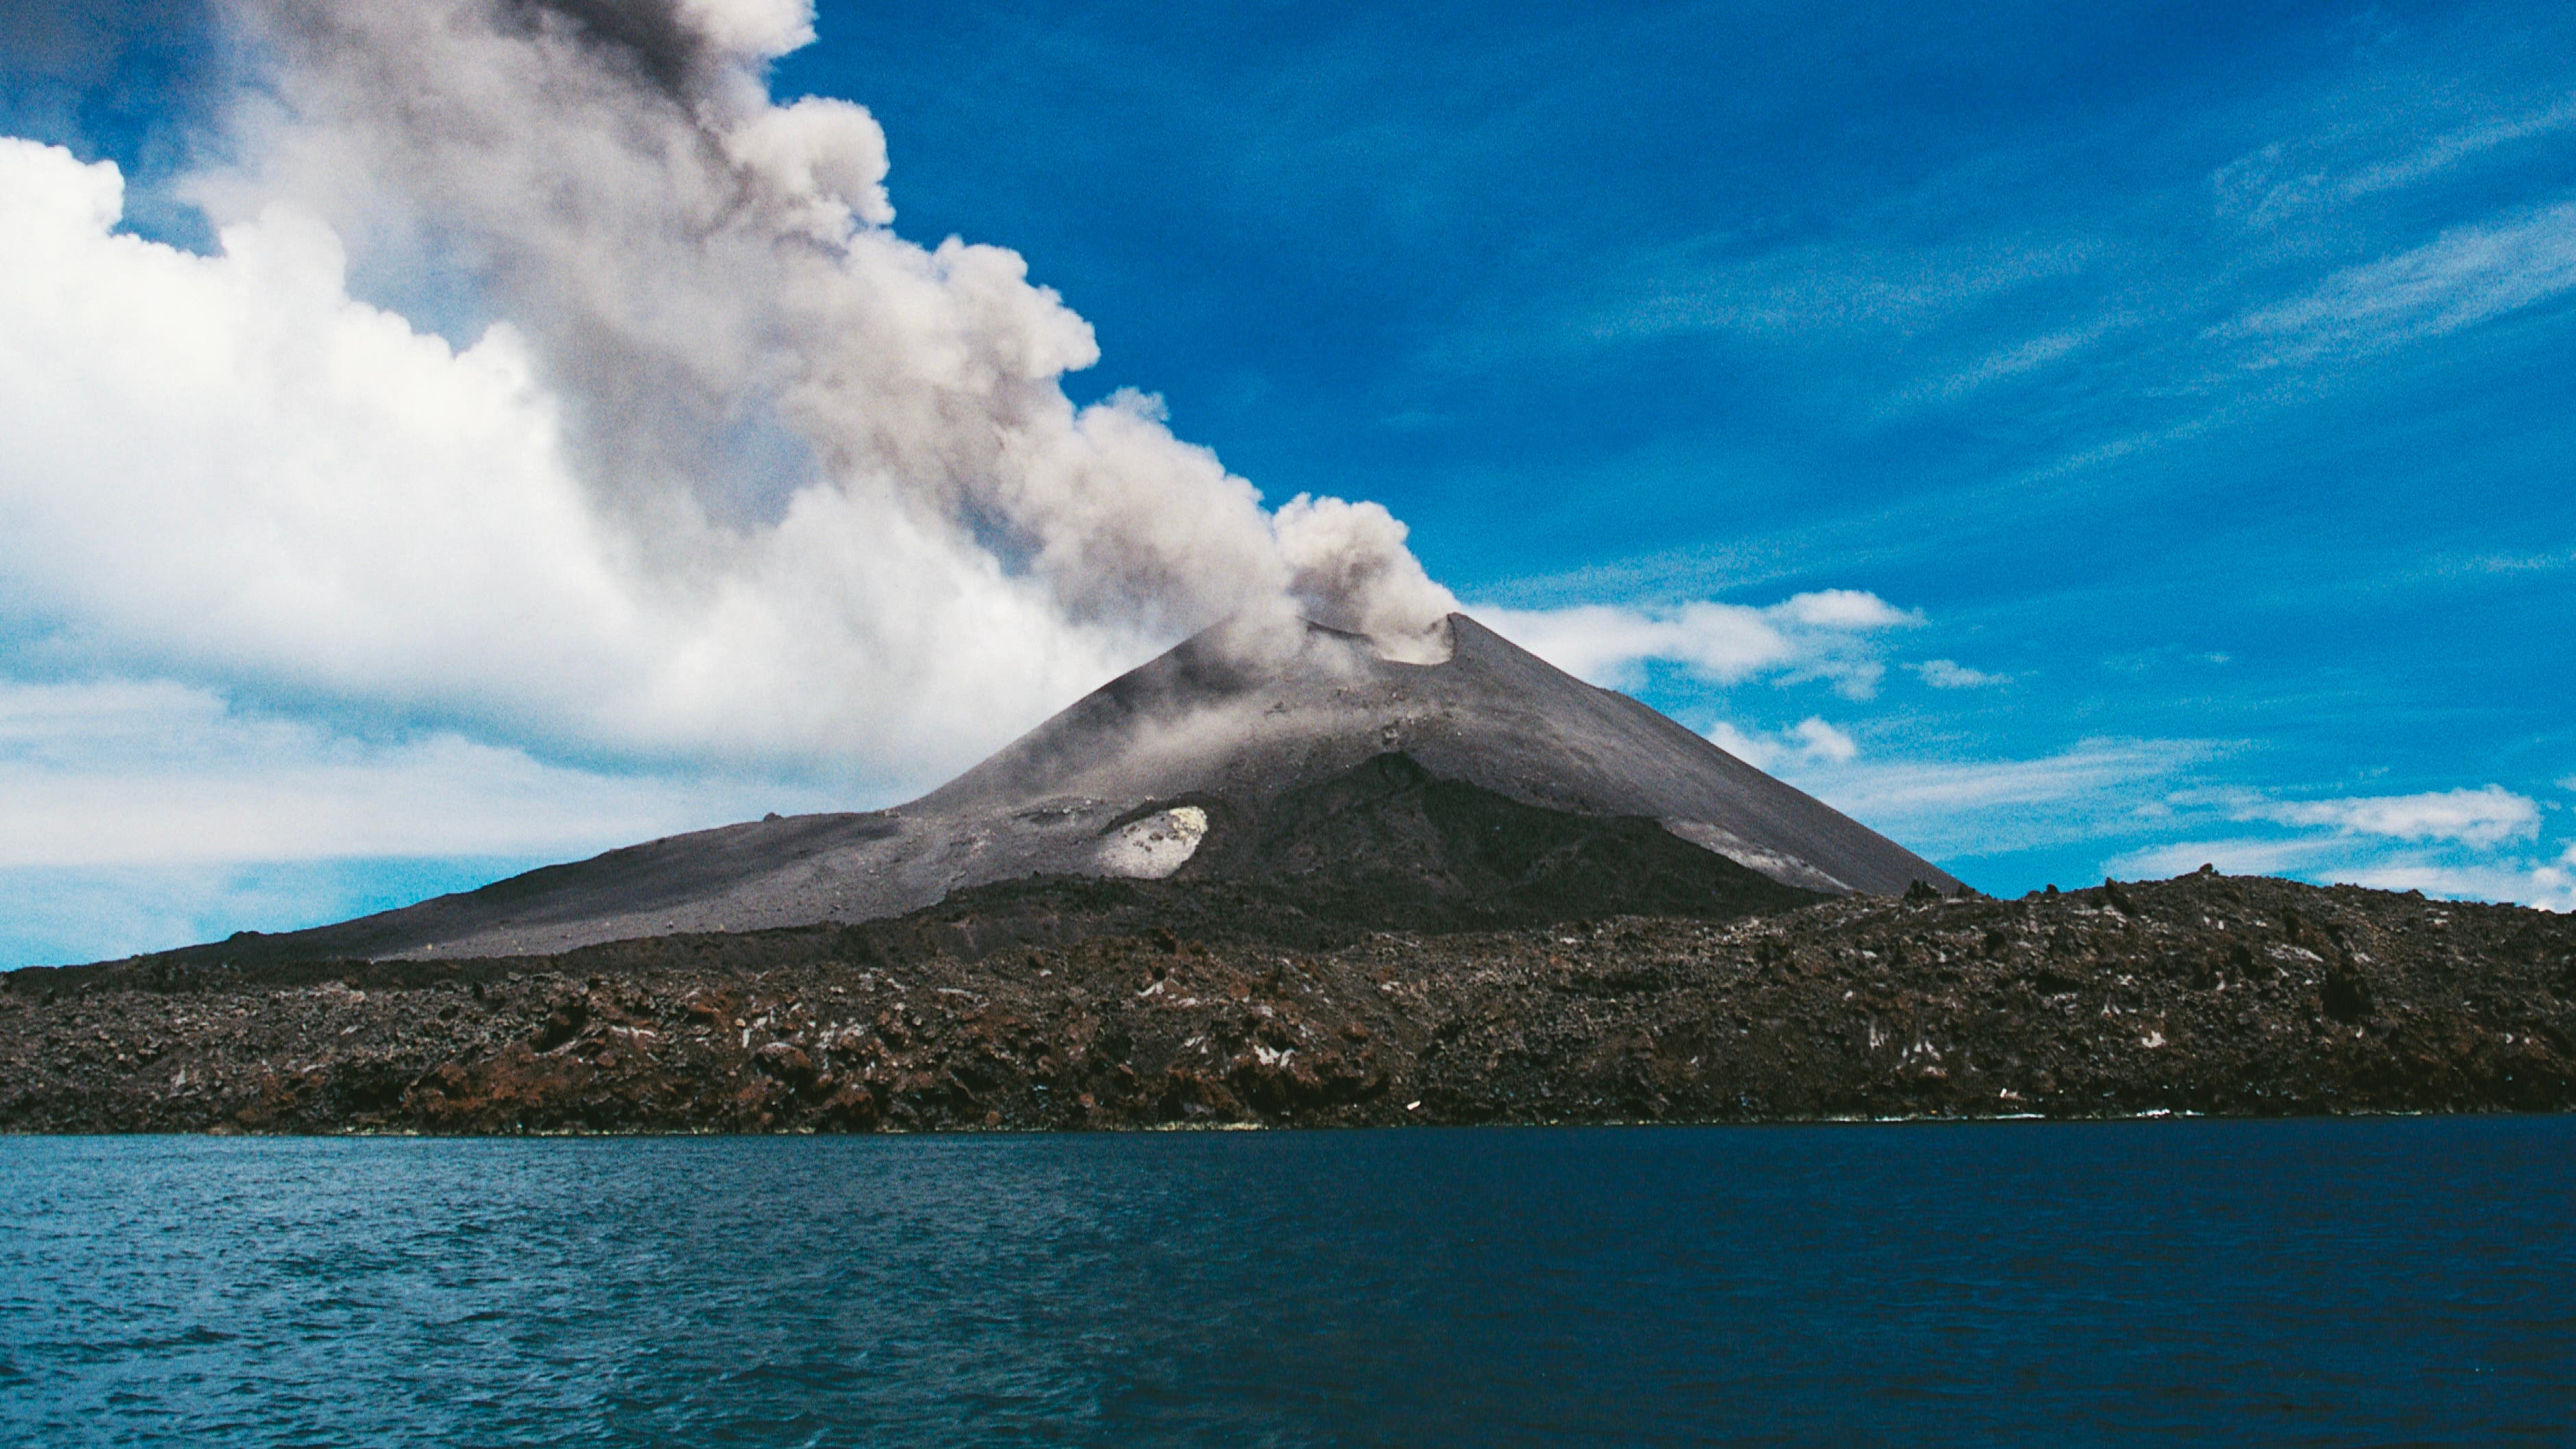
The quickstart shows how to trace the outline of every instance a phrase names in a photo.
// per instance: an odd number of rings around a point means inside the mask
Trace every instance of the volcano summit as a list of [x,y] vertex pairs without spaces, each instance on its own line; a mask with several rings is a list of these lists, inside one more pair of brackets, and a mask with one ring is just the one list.
[[1219,625],[1107,684],[936,791],[887,811],[778,818],[670,837],[377,915],[260,941],[265,953],[377,959],[542,955],[616,939],[874,920],[916,910],[967,888],[1036,875],[1260,881],[1499,908],[1518,900],[1573,916],[1657,909],[1715,916],[1796,904],[1819,895],[1902,893],[1918,880],[1949,895],[1959,883],[1918,856],[1739,760],[1634,699],[1581,682],[1455,613],[1442,625],[1447,658],[1428,664],[1389,659],[1359,636],[1308,624],[1286,647],[1250,647]]

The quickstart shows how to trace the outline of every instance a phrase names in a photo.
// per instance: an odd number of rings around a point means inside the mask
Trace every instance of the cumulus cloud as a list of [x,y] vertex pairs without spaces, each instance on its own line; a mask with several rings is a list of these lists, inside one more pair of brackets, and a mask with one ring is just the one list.
[[1949,659],[1935,659],[1907,666],[1927,685],[1937,689],[1972,689],[1994,686],[2009,682],[2007,676],[1981,671],[1961,665]]
[[1777,733],[1744,730],[1728,722],[1720,722],[1707,733],[1710,741],[1740,759],[1768,772],[1787,764],[1801,761],[1835,765],[1847,764],[1859,754],[1859,747],[1849,734],[1818,717],[1809,717],[1790,729]]
[[2540,811],[2535,801],[2492,784],[2482,788],[2395,796],[2357,797],[2318,801],[2263,801],[2240,804],[2235,818],[2268,820],[2287,825],[2330,827],[2342,833],[2371,835],[2404,840],[2454,841],[2473,846],[2490,847],[2538,836]]
[[115,680],[76,684],[0,684],[0,871],[322,861],[326,859],[451,856],[557,857],[587,853],[724,819],[823,806],[819,792],[701,775],[610,775],[547,764],[520,752],[441,732],[382,741],[350,736],[307,720],[244,713],[207,691],[161,682]]
[[615,773],[569,767],[448,731],[356,734],[309,718],[238,709],[211,691],[164,681],[112,679],[73,683],[0,682],[0,968],[92,960],[220,937],[240,929],[290,929],[397,906],[547,862],[758,814],[831,809],[843,803],[832,787],[705,770]]
[[1806,592],[1767,607],[1701,601],[1663,608],[1591,605],[1541,611],[1477,607],[1468,612],[1537,655],[1585,680],[1610,687],[1633,686],[1650,662],[1672,663],[1709,682],[1731,684],[1766,675],[1790,682],[1825,678],[1847,697],[1861,699],[1872,695],[1885,669],[1875,656],[1875,638],[1887,631],[1921,623],[1921,617],[1862,590]]
[[[2536,905],[2557,910],[2576,909],[2576,845],[2565,846],[2555,857],[2529,850],[2542,831],[2541,809],[2528,798],[2492,785],[2480,789],[2291,802],[2247,791],[2183,791],[2171,796],[2171,829],[2192,832],[2192,838],[2134,849],[2109,863],[2111,874],[2161,876],[2186,872],[2205,860],[2231,872],[2285,873],[2313,880]],[[2288,832],[2198,836],[2215,815],[2236,823],[2279,826]]]
[[52,148],[0,140],[0,458],[0,566],[18,626],[48,629],[123,673],[259,682],[524,740],[627,757],[811,764],[866,760],[880,776],[916,782],[960,763],[1178,634],[1229,614],[1324,617],[1410,645],[1451,603],[1404,548],[1402,526],[1374,505],[1307,498],[1272,516],[1252,486],[1170,431],[1152,400],[1130,393],[1077,409],[1060,380],[1098,358],[1090,329],[1007,250],[952,240],[926,248],[893,233],[883,133],[865,109],[836,99],[772,100],[763,66],[812,36],[805,0],[649,0],[613,7],[554,0],[249,0],[231,9],[271,68],[234,108],[229,167],[192,183],[222,242],[203,257],[120,234],[121,176]]
[[541,864],[539,860],[487,855],[452,859],[352,859],[266,863],[181,863],[140,866],[0,868],[0,968],[97,961],[228,936],[239,930],[283,930],[360,915],[483,884],[499,872]]
[[2434,896],[2508,902],[2561,911],[2576,910],[2576,844],[2551,859],[2478,852],[2440,854],[2342,835],[2298,837],[2229,837],[2145,847],[2108,862],[2107,873],[2124,878],[2156,878],[2186,873],[2205,861],[2228,873],[2286,874],[2324,883],[2347,883],[2394,891],[2418,890]]
[[2420,890],[2426,894],[2461,899],[2510,902],[2559,912],[2576,911],[2576,847],[2552,862],[2540,864],[2459,864],[2427,861],[2401,861],[2362,868],[2348,874],[2352,883],[2387,890]]
[[2182,739],[2097,738],[2033,758],[1990,758],[1879,747],[1865,754],[1848,735],[1819,719],[1780,732],[1723,723],[1708,731],[1712,742],[1937,860],[1960,861],[2091,846],[2104,852],[2094,870],[2123,878],[2173,876],[2209,863],[2230,872],[2281,875],[2576,910],[2576,844],[2541,840],[2546,822],[2539,803],[2500,786],[2305,801],[2201,783],[2243,743]]

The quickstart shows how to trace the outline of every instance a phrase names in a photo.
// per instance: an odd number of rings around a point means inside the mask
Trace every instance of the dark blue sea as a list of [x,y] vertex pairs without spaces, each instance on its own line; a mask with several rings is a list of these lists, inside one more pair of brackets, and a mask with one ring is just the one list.
[[2576,1119],[2462,1119],[786,1139],[424,1140],[0,1139],[0,1440],[39,1445],[1644,1444],[2576,1444]]

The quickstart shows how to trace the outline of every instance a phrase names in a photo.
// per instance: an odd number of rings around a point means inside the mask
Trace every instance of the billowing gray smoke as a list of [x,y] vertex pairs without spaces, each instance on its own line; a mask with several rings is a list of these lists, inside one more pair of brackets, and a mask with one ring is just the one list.
[[[10,142],[0,178],[50,290],[0,296],[30,369],[95,385],[57,410],[65,454],[130,494],[123,559],[167,556],[140,590],[85,582],[86,516],[21,520],[63,540],[14,565],[92,634],[429,712],[534,720],[536,733],[649,751],[812,758],[887,751],[922,772],[956,763],[1179,634],[1232,614],[1257,625],[1301,614],[1368,633],[1392,654],[1429,650],[1453,605],[1381,507],[1301,497],[1268,512],[1208,451],[1179,441],[1134,392],[1076,409],[1060,385],[1098,355],[1090,330],[1008,250],[952,240],[927,248],[894,234],[883,133],[859,105],[769,96],[773,59],[811,37],[808,0],[233,0],[258,83],[231,118],[226,169],[197,178],[192,193],[223,228],[223,254],[192,258],[109,232],[118,179]],[[47,298],[161,287],[151,315],[87,313]],[[121,375],[212,338],[206,374]],[[114,355],[66,375],[59,350]]]
[[917,526],[967,538],[1044,583],[1071,619],[1135,621],[1165,633],[1292,598],[1343,623],[1400,636],[1427,629],[1451,604],[1412,562],[1380,509],[1303,503],[1269,520],[1246,484],[1168,434],[1144,399],[1077,413],[1058,379],[1097,360],[1091,331],[1006,250],[951,241],[929,252],[892,234],[883,133],[859,105],[817,97],[776,105],[761,80],[764,63],[810,38],[808,4],[792,0],[243,0],[243,12],[282,62],[260,189],[306,200],[351,235],[388,230],[490,286],[574,408],[591,482],[661,542],[701,521],[738,528],[774,521],[800,487],[819,484],[900,506]]
[[1176,442],[1141,400],[1077,414],[1058,378],[1097,359],[1090,331],[1008,251],[953,241],[928,252],[892,234],[883,133],[859,105],[813,97],[776,105],[761,80],[764,63],[811,38],[809,5],[794,0],[244,0],[244,11],[282,60],[280,122],[263,176],[351,229],[398,231],[495,289],[574,405],[593,481],[661,538],[667,512],[736,527],[774,520],[798,487],[818,483],[899,505],[919,527],[959,533],[1042,581],[1072,619],[1135,621],[1165,633],[1291,597],[1336,620],[1398,637],[1423,631],[1447,608],[1379,509],[1297,504],[1275,522],[1208,454]]

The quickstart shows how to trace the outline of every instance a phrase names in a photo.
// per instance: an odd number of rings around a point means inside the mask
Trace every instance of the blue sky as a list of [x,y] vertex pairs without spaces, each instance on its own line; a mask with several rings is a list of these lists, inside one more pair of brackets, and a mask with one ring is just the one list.
[[[1007,246],[1093,330],[1100,357],[1062,380],[1077,404],[1136,389],[1273,503],[1306,492],[1385,504],[1434,578],[1558,662],[1632,691],[1995,892],[2220,865],[2576,907],[2576,488],[2576,15],[2548,5],[2085,6],[1503,7],[825,6],[770,88],[858,101],[883,125],[894,235]],[[929,756],[872,769],[785,752],[605,742],[515,703],[433,701],[96,620],[25,584],[0,611],[0,811],[19,815],[0,894],[0,958],[63,960],[332,918],[534,861],[760,809],[882,803],[921,781]],[[202,255],[217,252],[204,173],[246,170],[236,114],[261,65],[182,4],[138,35],[66,20],[21,26],[2,129],[121,165],[127,228]],[[504,306],[406,279],[346,225],[352,295],[463,345]],[[48,847],[67,809],[95,793],[136,844]],[[347,825],[424,800],[473,799],[437,830]],[[1872,608],[1828,619],[1811,600],[1861,596]],[[560,827],[513,825],[513,801]]]

